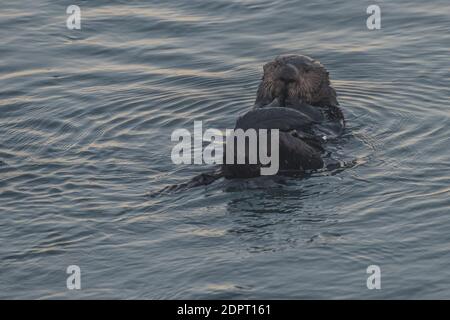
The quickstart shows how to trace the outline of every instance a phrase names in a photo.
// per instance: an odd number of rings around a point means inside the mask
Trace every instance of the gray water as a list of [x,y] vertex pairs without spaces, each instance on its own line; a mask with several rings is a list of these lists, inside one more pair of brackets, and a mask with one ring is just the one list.
[[[348,298],[450,298],[450,108],[448,104],[450,95],[450,5],[448,0],[418,1],[245,0],[91,1],[2,0],[0,24],[0,298],[78,299],[83,298],[141,298],[145,299]],[[343,170],[323,171],[306,178],[262,178],[239,181],[219,180],[208,186],[153,197],[149,194],[212,169],[205,165],[176,165],[171,162],[171,132],[182,127],[193,131],[194,120],[202,120],[205,128],[233,128],[237,115],[251,108],[262,72],[262,65],[280,54],[307,54],[327,66],[347,121],[347,131],[339,141],[329,146],[335,159],[357,164]],[[381,30],[368,31],[366,8],[371,4],[380,4],[382,15]],[[66,267],[77,264],[81,269],[81,290],[66,289]],[[68,30],[66,8],[73,3],[81,6],[81,30]],[[373,264],[381,268],[381,290],[368,290],[366,268]]]

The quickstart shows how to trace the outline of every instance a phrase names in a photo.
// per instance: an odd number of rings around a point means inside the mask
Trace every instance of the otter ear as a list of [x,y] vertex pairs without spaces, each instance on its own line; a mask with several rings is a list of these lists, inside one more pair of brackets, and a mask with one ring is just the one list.
[[271,70],[272,69],[273,69],[276,64],[273,62],[269,62],[263,65],[263,71],[265,74],[270,72]]

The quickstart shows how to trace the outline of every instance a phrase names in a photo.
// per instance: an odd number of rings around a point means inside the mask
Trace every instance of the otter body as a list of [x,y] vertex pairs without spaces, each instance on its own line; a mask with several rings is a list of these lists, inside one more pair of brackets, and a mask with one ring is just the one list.
[[[279,174],[288,175],[300,175],[308,171],[321,169],[325,166],[322,157],[324,146],[328,140],[336,138],[341,135],[345,127],[344,117],[336,97],[336,91],[330,86],[329,74],[321,63],[308,57],[299,55],[278,56],[275,60],[264,65],[264,73],[257,91],[257,96],[253,108],[248,111],[237,119],[235,129],[269,129],[279,129]],[[222,177],[230,179],[256,177],[260,175],[261,163],[248,164],[248,155],[244,154],[247,164],[224,164],[215,171],[198,175],[186,183],[165,188],[161,191],[177,190],[209,184]],[[235,162],[237,156],[235,151]]]
[[[254,107],[237,119],[235,129],[269,129],[279,129],[279,174],[297,174],[307,171],[320,169],[324,167],[324,162],[321,156],[324,150],[323,145],[330,139],[338,137],[342,132],[345,126],[343,114],[339,107],[335,90],[330,86],[329,74],[321,63],[305,56],[290,55],[278,57],[264,66],[264,74],[258,89]],[[244,178],[260,176],[261,164],[222,164],[222,172],[226,178]],[[249,155],[245,155],[246,160]]]

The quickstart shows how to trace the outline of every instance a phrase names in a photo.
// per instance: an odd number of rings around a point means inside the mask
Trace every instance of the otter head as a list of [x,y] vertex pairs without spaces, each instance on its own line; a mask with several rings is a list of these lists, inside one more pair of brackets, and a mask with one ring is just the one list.
[[337,106],[336,92],[330,85],[329,74],[321,63],[305,56],[293,55],[279,56],[275,60],[264,65],[264,74],[258,89],[255,107],[262,107],[268,106],[277,107],[285,107],[290,105],[306,103],[315,106]]

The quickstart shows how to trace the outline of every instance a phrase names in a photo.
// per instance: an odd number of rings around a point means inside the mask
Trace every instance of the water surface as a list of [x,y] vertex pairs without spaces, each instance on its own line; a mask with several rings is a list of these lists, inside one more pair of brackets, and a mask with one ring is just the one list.
[[[66,25],[68,1],[19,1],[3,0],[0,20],[0,234],[0,298],[78,299],[83,298],[142,298],[146,299],[249,298],[450,298],[450,161],[449,146],[450,126],[449,91],[450,6],[448,1],[333,1],[255,0],[181,1],[78,1],[82,11],[82,30],[67,30]],[[148,194],[208,170],[209,166],[175,165],[170,161],[172,131],[179,128],[193,129],[194,120],[202,120],[205,127],[232,128],[237,115],[252,106],[264,63],[281,54],[304,54],[316,58],[328,68],[349,128],[340,141],[329,146],[339,161],[355,161],[357,165],[343,170],[318,173],[304,179],[261,178],[244,181],[218,181],[206,187],[152,197]],[[382,11],[382,30],[371,31],[366,28],[366,8],[371,4],[379,4]],[[69,291],[66,287],[66,267],[78,264],[82,273],[82,291]],[[382,290],[368,290],[366,268],[373,263],[381,267]]]

